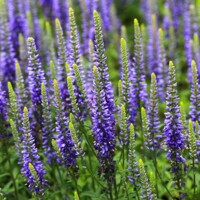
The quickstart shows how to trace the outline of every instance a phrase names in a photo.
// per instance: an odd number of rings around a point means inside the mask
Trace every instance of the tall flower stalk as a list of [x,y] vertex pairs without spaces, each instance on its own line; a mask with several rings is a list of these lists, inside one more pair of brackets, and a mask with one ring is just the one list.
[[194,121],[198,120],[196,121],[200,122],[200,112],[199,108],[200,102],[200,88],[198,78],[198,72],[196,64],[197,63],[193,60],[191,64],[192,66],[192,78],[191,89],[190,104],[191,102],[190,110],[190,114],[192,121],[196,122]]
[[44,176],[46,172],[43,167],[43,165],[38,154],[38,151],[36,147],[35,148],[35,143],[30,129],[29,116],[28,110],[25,106],[23,114],[23,136],[22,157],[23,155],[22,162],[22,167],[21,171],[24,176],[25,176],[27,180],[28,186],[31,192],[32,192],[39,196],[41,199],[44,194],[44,189],[46,185],[47,187],[47,182],[44,178]]
[[171,169],[174,175],[175,184],[177,185],[178,189],[181,189],[182,185],[182,166],[185,162],[185,158],[183,158],[182,154],[183,148],[184,150],[185,144],[184,139],[182,133],[182,128],[183,128],[180,117],[180,110],[178,100],[177,88],[176,75],[175,68],[172,62],[173,61],[170,61],[169,66],[169,84],[167,90],[166,103],[167,107],[166,108],[167,112],[165,114],[165,119],[164,124],[165,122],[164,133],[166,138],[165,141],[168,150],[167,157],[169,160],[171,164]]

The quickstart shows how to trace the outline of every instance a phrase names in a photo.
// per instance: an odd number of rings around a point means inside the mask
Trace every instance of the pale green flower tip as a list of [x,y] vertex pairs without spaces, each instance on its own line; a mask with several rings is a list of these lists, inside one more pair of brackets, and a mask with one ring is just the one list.
[[74,11],[72,7],[69,7],[69,13],[72,14],[74,13]]
[[191,118],[189,121],[189,127],[191,128],[193,125]]
[[134,126],[131,122],[130,126],[130,130],[133,130],[134,133]]
[[45,85],[42,81],[41,88],[43,94],[45,90],[46,91]]
[[46,21],[45,24],[46,29],[49,30],[50,29],[50,25],[49,21]]
[[99,17],[99,15],[97,11],[95,9],[93,12],[94,17]]
[[123,38],[121,38],[121,46],[125,46],[126,44],[126,40]]
[[57,145],[55,140],[53,138],[51,141],[53,147]]
[[72,84],[72,79],[69,75],[67,78],[67,80],[68,84]]
[[60,21],[57,17],[55,20],[56,27],[58,28],[59,27],[60,29],[61,26]]
[[16,70],[17,72],[20,68],[19,62],[16,60],[15,63]]
[[34,165],[33,167],[32,163],[28,163],[28,166],[31,171],[35,170],[34,169]]
[[196,64],[195,60],[192,60],[191,64],[193,68],[196,68]]
[[146,111],[144,107],[141,107],[141,111],[143,114],[147,112]]
[[73,66],[73,68],[77,70],[78,68],[77,64],[74,63]]
[[9,90],[13,91],[13,88],[11,82],[9,80],[8,85],[8,90],[11,91]]
[[173,62],[171,60],[169,63],[169,71],[172,71],[170,72],[175,71],[175,67]]
[[139,159],[139,162],[138,162],[140,166],[143,166],[144,164],[142,160],[143,159]]
[[159,31],[159,36],[162,37],[163,35],[163,29],[161,28],[159,28],[158,33]]
[[56,79],[55,78],[53,82],[54,86],[55,86],[59,85],[58,84]]
[[26,106],[25,106],[23,110],[24,114],[28,114],[28,110]]
[[27,39],[27,43],[34,43],[34,38],[32,37],[28,37]]
[[121,107],[121,111],[124,112],[125,110],[125,105],[122,105]]
[[93,68],[93,73],[95,73],[93,74],[98,73],[98,69],[95,65]]
[[152,73],[151,75],[151,79],[154,80],[156,79],[156,77],[155,73]]
[[136,17],[134,20],[134,26],[138,27],[139,25],[138,19]]

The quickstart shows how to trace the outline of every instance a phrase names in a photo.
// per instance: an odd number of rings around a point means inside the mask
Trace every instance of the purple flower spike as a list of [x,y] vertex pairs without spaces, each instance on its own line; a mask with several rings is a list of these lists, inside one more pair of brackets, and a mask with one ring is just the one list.
[[182,124],[180,117],[180,111],[177,92],[177,86],[175,68],[172,62],[170,60],[169,67],[169,83],[167,91],[166,101],[167,107],[166,106],[167,111],[165,114],[165,123],[164,132],[166,139],[165,141],[168,149],[167,157],[171,162],[171,168],[176,180],[179,181],[181,178],[181,163],[184,163],[185,161],[181,154],[185,146],[184,139],[182,132],[183,127]]
[[99,73],[97,67],[94,67],[94,99],[91,111],[92,123],[92,128],[95,139],[94,144],[101,166],[100,169],[100,174],[104,174],[106,179],[110,182],[113,182],[114,164],[113,159],[115,147],[115,139],[116,135],[115,130],[115,122],[113,119],[113,113],[110,111],[108,102],[106,100],[106,91],[101,89],[100,85],[102,81]]
[[198,77],[198,72],[196,64],[197,63],[193,60],[191,64],[192,66],[192,78],[191,89],[190,104],[191,102],[190,109],[190,116],[193,122],[198,121],[199,124],[200,120],[200,86],[198,80],[199,80]]
[[41,104],[41,84],[46,82],[43,69],[42,68],[41,63],[39,59],[38,53],[35,45],[35,41],[33,38],[29,37],[27,40],[28,54],[28,73],[29,87],[31,95],[31,99],[34,105],[36,106]]
[[[46,173],[43,167],[43,165],[38,154],[38,151],[36,147],[35,146],[34,140],[31,133],[29,121],[29,115],[28,110],[25,106],[24,110],[23,119],[23,138],[22,157],[23,155],[22,162],[22,167],[21,171],[23,175],[27,178],[28,186],[30,190],[30,191],[42,196],[44,192],[44,186],[48,185],[47,184],[46,180],[44,178],[45,173]],[[35,170],[34,169],[36,177],[34,175],[31,171],[29,167],[30,163],[31,163]]]

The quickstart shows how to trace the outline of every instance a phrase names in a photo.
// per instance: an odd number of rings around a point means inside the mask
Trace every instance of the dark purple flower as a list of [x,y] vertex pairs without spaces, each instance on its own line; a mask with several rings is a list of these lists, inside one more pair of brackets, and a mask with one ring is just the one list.
[[180,163],[184,163],[185,159],[182,157],[181,153],[185,146],[183,134],[182,136],[182,128],[183,128],[180,117],[180,111],[178,99],[177,88],[176,75],[175,68],[172,62],[170,62],[169,67],[169,81],[167,91],[166,101],[167,107],[166,106],[167,111],[165,114],[165,122],[164,133],[166,138],[165,141],[168,149],[167,158],[171,161],[171,165],[172,171],[177,179],[180,179],[181,168]]
[[54,80],[54,92],[56,104],[56,133],[57,133],[56,137],[56,141],[62,156],[63,162],[64,160],[64,165],[68,167],[77,165],[76,164],[76,159],[78,155],[78,153],[75,147],[75,145],[72,139],[72,138],[68,125],[69,121],[68,123],[67,113],[64,109],[63,103],[62,102],[59,88],[58,84],[56,80]]
[[100,169],[100,175],[102,172],[107,180],[112,182],[113,178],[114,168],[113,155],[114,157],[115,143],[116,134],[115,131],[115,123],[113,114],[112,110],[109,109],[109,105],[107,101],[106,100],[106,90],[102,90],[100,85],[102,81],[100,75],[97,68],[95,66],[94,69],[94,97],[92,107],[91,109],[92,125],[93,134],[95,139],[94,144],[101,166]]

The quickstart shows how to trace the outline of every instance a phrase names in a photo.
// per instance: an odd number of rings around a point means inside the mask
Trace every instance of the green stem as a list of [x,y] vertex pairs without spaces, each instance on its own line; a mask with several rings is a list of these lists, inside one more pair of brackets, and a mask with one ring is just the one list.
[[161,181],[161,182],[163,186],[164,187],[171,198],[174,199],[172,195],[166,186],[163,180],[162,179],[157,167],[156,163],[155,165],[155,160],[153,160],[154,168],[155,166],[156,173]]
[[[53,165],[52,169],[52,173],[54,178],[57,183],[59,182],[56,176],[55,168],[57,168],[58,171],[59,171],[59,170],[54,160],[52,164]],[[59,186],[58,187],[60,190],[61,192],[62,188],[60,186],[60,184],[58,184]],[[63,196],[62,191],[59,196],[61,195],[62,198]],[[60,172],[57,173],[59,173],[59,179],[61,176]],[[60,178],[61,181],[62,183],[62,180]]]
[[112,190],[112,186],[108,181],[109,190],[110,200],[113,200]]
[[126,184],[125,186],[126,196],[128,200],[129,200],[129,195],[128,190]]
[[195,170],[195,166],[194,157],[193,160],[193,180],[194,188],[193,195],[193,199],[195,199],[196,187],[196,181]]
[[78,187],[76,176],[72,168],[72,175],[75,185],[75,189],[76,187],[77,194],[79,198],[80,200],[81,198],[80,197],[80,193]]
[[[56,167],[56,168],[58,172],[59,178],[61,182],[62,186],[63,185],[63,177],[60,172],[60,170],[57,164]],[[61,189],[61,195],[63,196],[63,192]],[[60,188],[62,189],[63,187]],[[65,193],[64,192],[64,194],[65,194]]]
[[[93,176],[92,178],[92,185],[94,192],[95,190],[95,182]],[[89,164],[92,172],[92,163],[91,156],[89,156]]]
[[88,145],[90,148],[92,152],[95,156],[97,158],[96,152],[95,151],[92,146],[87,137],[86,132],[84,125],[81,121],[79,121],[80,125],[79,130],[80,128],[81,133],[82,131],[84,135]]
[[116,200],[118,199],[118,195],[116,181],[116,177],[114,177],[114,184],[115,196]]
[[[155,172],[156,184],[155,186],[156,190],[156,194],[158,198],[158,187],[157,182],[158,176],[156,171],[157,167],[157,160],[156,156],[157,156],[155,148],[154,149],[153,148],[153,153],[154,157],[153,155],[154,159],[153,157],[155,164]],[[154,139],[154,135],[153,137],[153,142],[154,148],[155,146]]]
[[140,198],[137,187],[134,187],[135,193],[136,191],[136,195],[138,199],[139,200],[140,200]]
[[123,165],[123,169],[125,169],[125,144],[123,144],[122,155],[123,160],[122,161]]
[[[106,187],[99,182],[99,181],[94,175],[91,169],[87,166],[86,161],[85,163],[86,167],[93,179],[96,180],[96,181],[101,187],[105,189]],[[84,163],[84,159],[82,155],[81,156],[81,157]]]
[[142,119],[141,106],[142,108],[140,100],[138,100],[139,110],[139,115],[141,128],[142,138],[142,158],[144,162],[145,160],[145,148],[144,137],[144,133],[142,125]]
[[5,144],[7,158],[9,165],[9,170],[11,178],[13,182],[15,192],[15,196],[16,200],[20,199],[18,197],[18,192],[15,179],[12,171],[12,166],[9,153],[8,150],[8,146],[6,141]]

